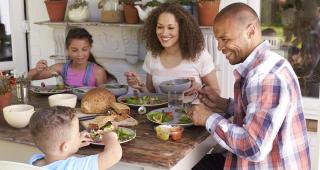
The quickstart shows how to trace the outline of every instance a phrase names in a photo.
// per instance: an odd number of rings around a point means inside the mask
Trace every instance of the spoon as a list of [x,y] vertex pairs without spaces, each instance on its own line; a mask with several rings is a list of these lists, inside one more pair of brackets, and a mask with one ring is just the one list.
[[[141,105],[138,109],[138,113],[141,114],[145,114],[147,111],[146,107],[142,105],[142,107]],[[136,90],[133,91],[134,96],[136,96],[141,103],[142,98],[141,100],[141,98],[138,91]]]

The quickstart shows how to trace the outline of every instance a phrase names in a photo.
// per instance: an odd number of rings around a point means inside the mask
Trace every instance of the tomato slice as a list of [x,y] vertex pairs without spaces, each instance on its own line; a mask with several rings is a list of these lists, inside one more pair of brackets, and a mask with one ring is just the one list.
[[172,117],[173,117],[173,112],[166,112],[166,115]]

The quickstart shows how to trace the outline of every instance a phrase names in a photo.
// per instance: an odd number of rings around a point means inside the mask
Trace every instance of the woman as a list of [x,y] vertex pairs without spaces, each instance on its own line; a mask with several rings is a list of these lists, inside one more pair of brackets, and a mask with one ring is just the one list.
[[149,92],[160,92],[159,85],[161,82],[178,78],[192,78],[199,87],[203,84],[210,86],[218,92],[220,91],[219,89],[213,58],[204,47],[204,41],[202,33],[198,25],[191,14],[178,4],[174,3],[164,3],[150,13],[144,25],[144,38],[146,42],[146,48],[148,51],[142,68],[147,72],[146,84],[142,82],[137,73],[133,72],[127,72],[126,74],[128,84],[132,87],[146,93]]

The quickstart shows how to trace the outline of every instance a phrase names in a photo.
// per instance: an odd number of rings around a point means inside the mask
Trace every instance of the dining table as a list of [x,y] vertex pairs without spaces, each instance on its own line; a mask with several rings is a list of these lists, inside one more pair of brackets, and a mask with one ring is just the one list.
[[[158,125],[148,120],[145,114],[138,114],[136,107],[131,107],[130,117],[131,116],[138,121],[138,125],[130,128],[136,132],[136,136],[133,140],[121,144],[123,152],[120,162],[111,168],[111,170],[189,170],[216,145],[216,142],[204,127],[195,126],[185,127],[181,140],[175,141],[171,139],[166,141],[159,139],[156,134],[154,127]],[[36,147],[33,141],[28,127],[17,129],[8,125],[5,120],[1,110],[0,119],[0,160],[4,160],[20,162],[26,162],[34,154],[41,153]],[[24,103],[34,106],[36,111],[42,108],[49,107],[48,98],[49,95],[43,95],[34,93],[29,90],[29,101]],[[96,154],[103,151],[104,146],[92,145],[81,148],[78,151],[75,155],[78,156],[86,156]],[[12,98],[12,104],[20,104],[15,96]],[[78,101],[76,107],[79,108],[82,102]],[[146,109],[149,111],[153,109],[151,106]]]

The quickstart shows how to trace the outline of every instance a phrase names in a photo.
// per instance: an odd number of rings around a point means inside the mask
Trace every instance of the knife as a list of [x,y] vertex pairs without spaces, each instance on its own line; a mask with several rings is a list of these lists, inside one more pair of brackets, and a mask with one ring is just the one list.
[[77,118],[79,119],[79,121],[83,121],[90,120],[96,118],[97,115],[92,115],[88,116],[85,116]]

